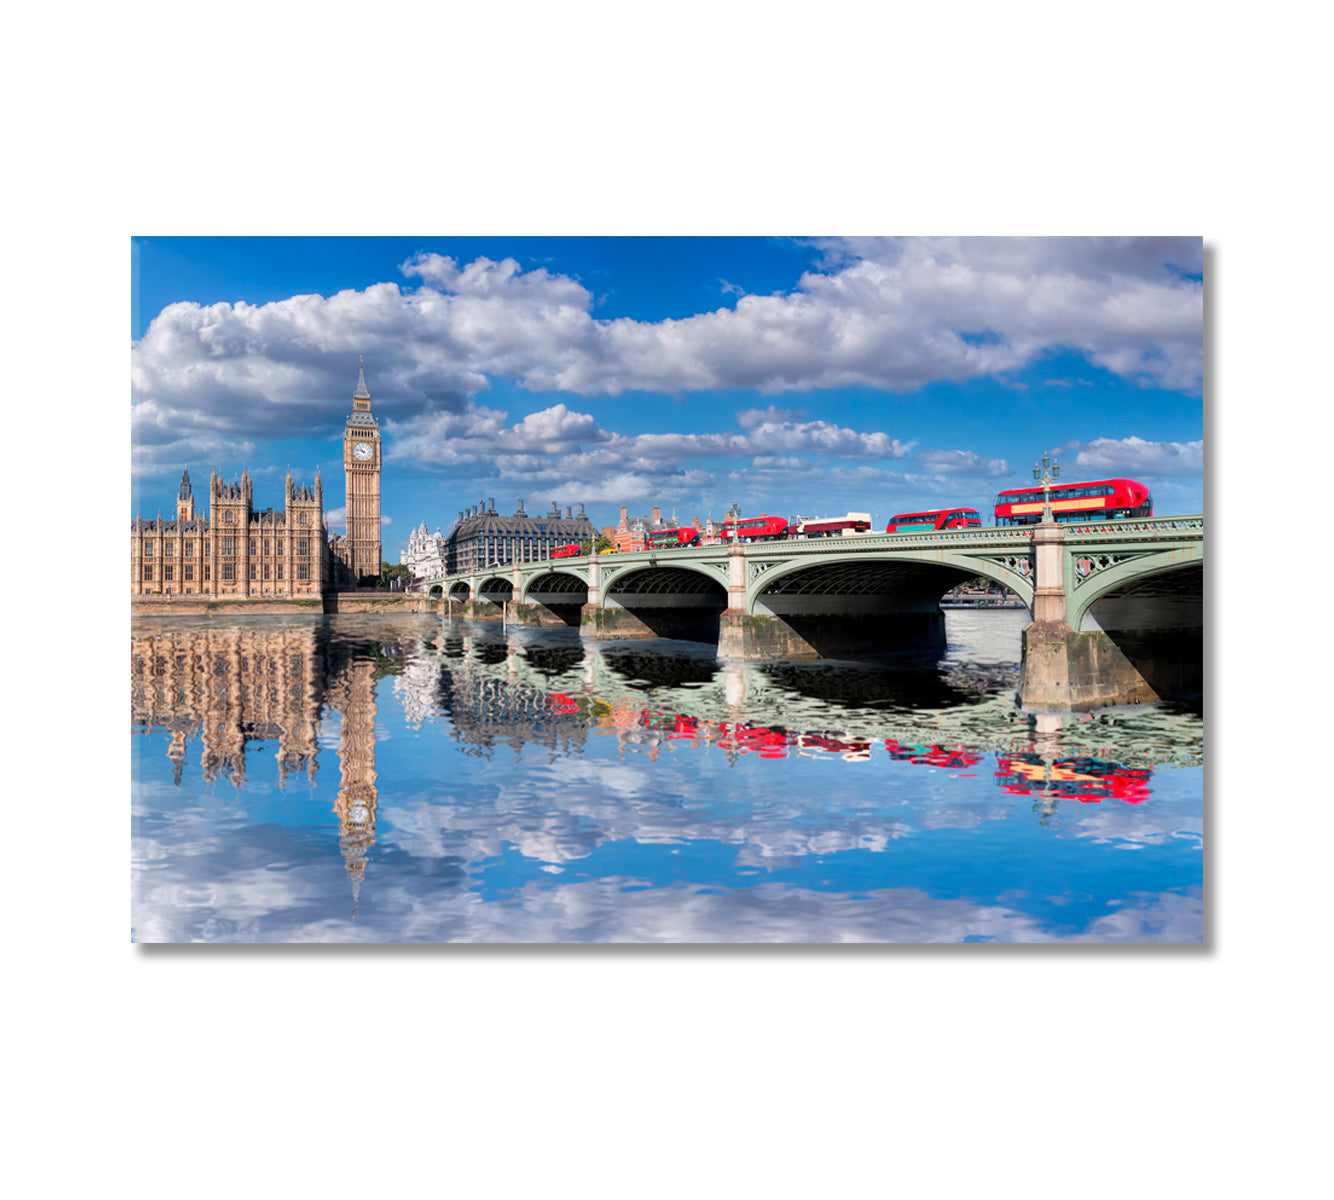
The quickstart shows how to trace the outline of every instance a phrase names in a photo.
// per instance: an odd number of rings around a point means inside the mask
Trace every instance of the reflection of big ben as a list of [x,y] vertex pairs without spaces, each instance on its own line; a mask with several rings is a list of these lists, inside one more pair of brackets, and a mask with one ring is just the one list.
[[353,400],[353,412],[348,416],[345,430],[344,447],[346,514],[346,537],[348,545],[348,566],[355,581],[366,575],[379,576],[382,568],[380,525],[380,488],[381,444],[377,421],[371,412],[370,396],[365,383],[363,362]]
[[351,663],[331,689],[330,699],[342,717],[339,757],[341,766],[341,785],[333,808],[340,821],[340,847],[348,874],[352,881],[354,908],[371,848],[374,843],[378,793],[375,766],[375,720],[376,712],[375,671],[372,663],[362,661]]

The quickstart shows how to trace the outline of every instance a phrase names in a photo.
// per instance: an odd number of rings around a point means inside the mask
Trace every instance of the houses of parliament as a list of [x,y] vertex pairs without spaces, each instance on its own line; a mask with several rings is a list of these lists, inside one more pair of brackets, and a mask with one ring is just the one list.
[[255,508],[252,477],[246,472],[228,483],[215,470],[210,473],[207,510],[197,513],[188,467],[183,474],[172,518],[135,518],[131,533],[131,594],[136,596],[153,595],[267,599],[313,597],[329,591],[357,586],[360,579],[381,574],[380,491],[382,452],[380,433],[361,364],[351,413],[346,417],[343,442],[346,534],[330,534],[325,520],[321,479],[317,468],[312,487],[296,483],[289,469],[282,508]]

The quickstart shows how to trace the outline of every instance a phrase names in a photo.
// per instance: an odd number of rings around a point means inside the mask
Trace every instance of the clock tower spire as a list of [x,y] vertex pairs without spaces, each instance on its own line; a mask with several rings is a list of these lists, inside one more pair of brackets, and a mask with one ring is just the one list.
[[363,576],[379,576],[381,571],[380,498],[381,443],[377,420],[371,411],[371,397],[364,379],[364,359],[360,362],[358,382],[353,395],[353,410],[346,419],[344,446],[347,566],[355,584]]

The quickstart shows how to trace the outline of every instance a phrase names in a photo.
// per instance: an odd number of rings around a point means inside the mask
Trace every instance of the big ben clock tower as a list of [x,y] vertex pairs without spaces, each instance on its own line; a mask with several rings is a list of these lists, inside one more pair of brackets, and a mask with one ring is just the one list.
[[380,499],[381,444],[377,421],[371,411],[370,395],[364,382],[364,359],[359,370],[358,384],[353,394],[353,411],[347,418],[344,440],[346,538],[348,545],[348,567],[355,581],[366,575],[379,576],[382,568],[381,550]]

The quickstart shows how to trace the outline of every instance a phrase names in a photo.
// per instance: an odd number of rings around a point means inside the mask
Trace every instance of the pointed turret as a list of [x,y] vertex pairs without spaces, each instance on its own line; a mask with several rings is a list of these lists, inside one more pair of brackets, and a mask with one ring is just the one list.
[[353,394],[354,410],[363,411],[370,411],[370,395],[364,377],[364,359],[362,359],[359,368],[358,383]]
[[187,469],[184,470],[176,504],[176,513],[177,521],[182,523],[194,519],[194,508],[192,490]]

